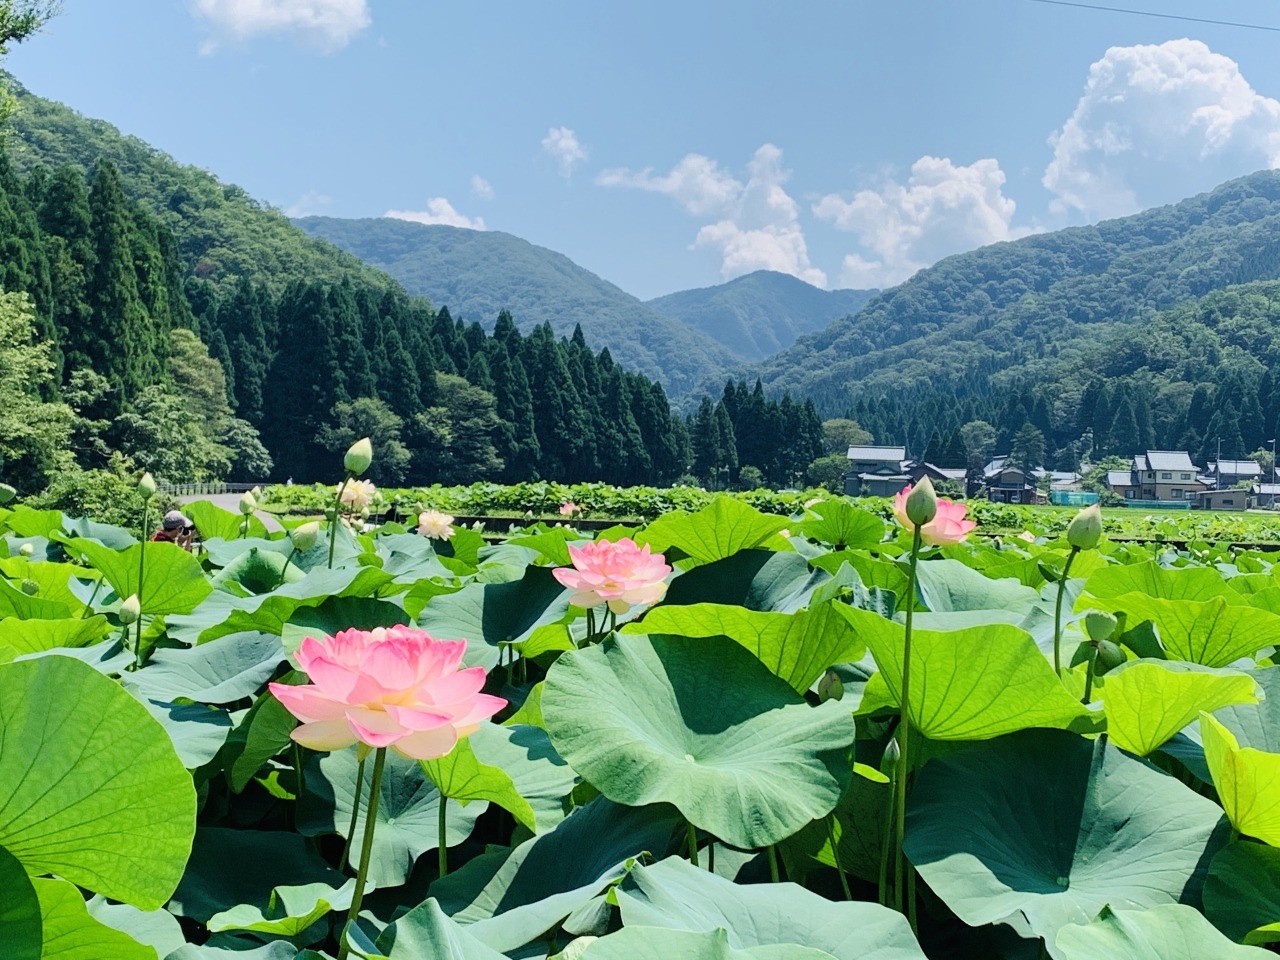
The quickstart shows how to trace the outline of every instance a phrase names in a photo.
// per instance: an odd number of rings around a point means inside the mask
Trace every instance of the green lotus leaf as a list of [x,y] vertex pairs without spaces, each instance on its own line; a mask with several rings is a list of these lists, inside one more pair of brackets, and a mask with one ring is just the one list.
[[949,612],[999,610],[1025,615],[1040,597],[1038,591],[1015,580],[994,580],[956,560],[940,559],[919,563],[917,574],[920,602],[931,612]]
[[668,807],[627,808],[599,797],[575,811],[553,830],[526,841],[515,848],[484,854],[432,884],[430,891],[444,910],[478,940],[501,952],[511,952],[553,929],[607,887],[619,880],[643,853],[662,858],[673,848],[680,818]]
[[298,951],[296,947],[285,940],[276,940],[261,946],[257,940],[223,934],[214,936],[208,943],[201,945],[187,944],[162,960],[332,960],[329,956],[308,950]]
[[[121,552],[84,538],[73,538],[66,541],[68,548],[84,557],[85,561],[103,574],[117,595],[122,598],[138,594],[143,613],[150,615],[186,614],[195,609],[212,591],[198,560],[190,553],[171,543],[154,543],[136,544]],[[143,578],[139,583],[139,557],[145,551]]]
[[776,552],[758,549],[741,551],[727,558],[696,567],[671,579],[664,606],[709,603],[740,606],[750,610],[790,613],[807,607],[815,591],[833,580],[833,575],[824,570],[811,568],[805,558],[793,552]]
[[10,509],[4,519],[5,526],[23,538],[40,537],[49,537],[52,533],[61,529],[65,518],[61,511],[55,509],[45,510],[37,510],[22,504]]
[[1095,598],[1115,598],[1133,593],[1159,599],[1204,602],[1220,597],[1230,604],[1245,604],[1249,602],[1230,587],[1218,571],[1205,567],[1167,568],[1154,561],[1119,565],[1108,565],[1089,576],[1085,586],[1085,593]]
[[77,648],[89,646],[101,640],[112,630],[105,616],[95,615],[84,619],[77,618],[57,620],[5,618],[0,620],[0,647],[8,647],[15,651],[15,655],[35,654],[62,648]]
[[1225,667],[1242,658],[1254,656],[1262,647],[1280,643],[1280,616],[1251,606],[1232,605],[1222,596],[1202,601],[1163,599],[1129,592],[1116,597],[1101,598],[1085,597],[1077,605],[1126,614],[1131,627],[1147,620],[1151,622],[1168,657],[1212,667]]
[[4,944],[6,960],[40,960],[42,949],[42,916],[41,905],[31,880],[20,862],[0,846],[0,944]]
[[188,770],[194,770],[211,761],[219,752],[232,729],[232,720],[226,711],[196,703],[178,704],[139,698],[141,703],[166,731],[180,760]]
[[857,764],[852,778],[832,815],[834,822],[829,818],[816,820],[779,846],[787,863],[788,875],[797,880],[806,875],[814,862],[834,868],[838,851],[840,867],[848,873],[873,883],[877,881],[887,819],[891,814],[892,790],[889,779],[872,768]]
[[738,949],[731,946],[728,932],[724,930],[695,932],[654,927],[628,927],[590,943],[580,955],[581,960],[832,960],[832,955],[821,950],[795,945],[775,945]]
[[0,666],[0,729],[5,733],[0,748],[0,843],[33,874],[52,873],[104,895],[145,908],[160,907],[176,887],[189,853],[194,830],[195,792],[190,778],[163,729],[129,693],[85,663],[68,657],[48,656]]
[[834,808],[849,777],[848,751],[855,730],[849,711],[834,700],[814,708],[737,643],[720,637],[690,640],[661,637],[626,636],[585,650],[564,654],[548,672],[542,697],[543,718],[554,745],[571,767],[613,801],[626,804],[671,803],[696,826],[736,846],[755,848],[778,842]]
[[929,887],[969,926],[1006,922],[1047,940],[1053,957],[1063,957],[1052,944],[1058,931],[1067,925],[1089,923],[1103,907],[1142,908],[1177,902],[1197,903],[1210,858],[1227,838],[1220,808],[1169,776],[1099,740],[1091,741],[1063,731],[1039,730],[1019,733],[932,760],[922,768],[909,799],[905,852]]
[[[73,537],[79,537],[96,541],[113,550],[127,549],[137,543],[136,538],[126,529],[116,525],[97,522],[87,518],[74,518],[63,514],[61,527],[66,533]],[[55,536],[50,539],[60,539]]]
[[38,598],[64,604],[77,617],[83,612],[85,604],[72,585],[79,587],[81,580],[95,581],[99,576],[97,571],[67,563],[34,562],[15,557],[0,560],[0,571],[16,582],[30,580],[38,585]]
[[1200,729],[1206,760],[1222,805],[1233,827],[1241,833],[1280,846],[1280,753],[1265,752],[1252,747],[1241,747],[1232,732],[1214,717],[1206,713],[1201,715]]
[[1280,753],[1280,667],[1273,666],[1248,672],[1265,694],[1256,704],[1247,704],[1227,707],[1213,712],[1216,718],[1234,734],[1241,745],[1272,753]]
[[435,899],[429,899],[398,918],[384,929],[373,943],[359,927],[348,935],[353,955],[364,960],[478,960],[505,960],[504,955],[474,938],[467,930],[444,913]]
[[204,703],[230,703],[255,694],[287,657],[279,636],[260,632],[246,632],[222,637],[193,648],[160,648],[153,653],[145,669],[128,674],[123,679],[125,686],[141,695],[155,700],[170,701],[183,697]]
[[[419,855],[438,848],[440,793],[427,777],[419,763],[388,751],[380,792],[369,879],[373,887],[395,886],[404,883]],[[354,747],[313,758],[307,765],[305,780],[306,800],[298,827],[304,835],[346,834],[354,804],[358,763]],[[488,808],[487,802],[478,801],[463,805],[459,802],[447,805],[447,845],[459,845],[471,834],[477,818]],[[362,838],[368,806],[367,795],[374,764],[371,756],[365,764],[361,806],[354,836]],[[348,851],[348,863],[354,868],[359,862],[360,844],[354,841]]]
[[306,573],[291,563],[286,564],[286,557],[274,551],[264,551],[254,547],[240,554],[229,564],[216,573],[210,580],[210,584],[216,589],[227,591],[237,595],[260,594],[269,593],[283,583],[296,582],[302,579]]
[[63,602],[46,599],[39,596],[30,596],[8,580],[0,579],[0,618],[15,618],[21,620],[58,620],[69,617],[71,613],[69,606]]
[[1235,841],[1219,852],[1211,863],[1203,894],[1205,913],[1217,928],[1236,942],[1260,944],[1280,941],[1280,848],[1246,841]]
[[127,934],[113,928],[90,916],[81,893],[74,885],[63,880],[37,879],[32,882],[40,903],[44,942],[40,960],[159,960],[154,947],[140,943]]
[[[231,541],[241,537],[241,528],[245,519],[243,515],[220,508],[208,500],[197,500],[182,504],[182,512],[192,521],[199,533],[200,538],[206,542],[216,539]],[[262,521],[255,516],[249,516],[248,521],[249,525],[248,536],[256,538],[267,538],[268,532]]]
[[677,511],[666,514],[653,522],[636,536],[636,542],[649,545],[656,554],[674,547],[698,563],[708,563],[728,557],[740,551],[763,546],[789,525],[788,518],[764,514],[742,501],[722,496],[714,499],[708,506],[693,514]]
[[886,529],[884,522],[878,516],[854,507],[845,501],[831,498],[808,508],[808,517],[794,526],[793,530],[819,542],[841,549],[874,546],[884,540]]
[[[228,773],[232,789],[239,794],[244,789],[267,761],[292,745],[291,734],[298,724],[296,718],[269,692],[260,696],[227,737],[222,753],[221,764]],[[306,681],[305,675],[292,671],[281,682],[301,683]]]
[[692,638],[723,636],[732,639],[750,651],[774,673],[787,682],[799,693],[804,693],[832,664],[856,661],[865,654],[865,646],[845,619],[835,613],[829,601],[793,614],[746,610],[742,607],[713,604],[694,604],[679,606],[659,606],[649,611],[641,623],[632,623],[623,628],[622,633],[669,634]]
[[1244,673],[1214,670],[1174,661],[1138,660],[1108,674],[1103,691],[1103,703],[1108,735],[1117,746],[1139,756],[1147,756],[1196,719],[1201,711],[1212,712],[1228,705],[1257,702],[1254,678]]
[[1234,944],[1220,933],[1194,908],[1177,904],[1165,904],[1145,910],[1113,909],[1105,908],[1097,920],[1089,924],[1064,927],[1057,936],[1055,955],[1065,960],[1211,960],[1263,960],[1272,954],[1260,949]]
[[211,932],[246,931],[265,936],[288,938],[299,944],[314,943],[328,934],[327,918],[330,913],[349,909],[356,881],[349,880],[338,888],[319,882],[296,886],[281,886],[273,889],[265,906],[239,904],[208,919],[207,926]]
[[741,949],[772,946],[799,945],[821,950],[838,960],[924,960],[924,955],[903,915],[874,903],[831,902],[793,883],[740,885],[673,856],[652,866],[636,866],[613,892],[625,927],[644,926],[700,932],[725,929],[730,947]]
[[[981,740],[1032,727],[1087,729],[1095,722],[1091,715],[1065,688],[1026,631],[1000,623],[950,632],[913,631],[909,715],[912,725],[932,740]],[[865,712],[900,703],[905,630],[902,624],[844,605],[836,605],[870,649],[881,671],[868,685],[861,710]]]
[[169,954],[185,945],[186,941],[179,923],[175,917],[164,909],[143,911],[129,905],[112,903],[103,897],[95,895],[86,904],[89,915],[105,925],[128,935],[140,943],[154,948],[159,958],[167,958]]

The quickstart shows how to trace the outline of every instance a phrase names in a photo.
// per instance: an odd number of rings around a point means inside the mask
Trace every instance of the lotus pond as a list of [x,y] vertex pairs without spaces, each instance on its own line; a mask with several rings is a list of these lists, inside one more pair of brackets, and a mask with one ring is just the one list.
[[[495,545],[468,528],[434,540],[393,522],[362,534],[336,523],[333,537],[296,540],[203,502],[184,507],[204,537],[195,554],[168,543],[138,543],[128,530],[19,505],[0,514],[0,955],[6,960],[572,959],[577,960],[1036,960],[1244,960],[1269,956],[1280,938],[1280,678],[1280,556],[1197,544],[1187,549],[1110,542],[1075,550],[1059,532],[924,547],[912,564],[912,536],[883,515],[834,497],[778,515],[723,496],[698,509],[590,534],[538,523]],[[321,681],[304,639],[400,624],[466,645],[463,666],[484,670],[484,695],[508,702],[493,718],[467,726],[447,754],[421,759],[355,745],[313,750],[292,737],[299,723],[275,690]],[[607,612],[574,606],[563,576],[587,543],[629,539],[666,558],[665,589]]]

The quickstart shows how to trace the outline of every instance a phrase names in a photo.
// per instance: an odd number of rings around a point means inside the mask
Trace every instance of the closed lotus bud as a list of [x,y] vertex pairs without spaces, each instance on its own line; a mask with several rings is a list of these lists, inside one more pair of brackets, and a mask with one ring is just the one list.
[[909,520],[918,527],[933,521],[937,513],[938,505],[937,497],[930,479],[926,476],[913,488],[906,501],[905,511]]
[[251,491],[244,493],[239,502],[239,510],[243,515],[248,516],[254,513],[257,508],[257,504]]
[[22,557],[29,558],[34,555],[34,545],[30,543],[24,543],[19,547],[19,552]]
[[126,626],[135,623],[139,618],[141,613],[139,597],[135,594],[127,598],[121,605],[118,615],[120,622]]
[[1099,505],[1095,504],[1080,510],[1067,526],[1066,537],[1068,542],[1071,547],[1081,550],[1086,550],[1095,548],[1100,540],[1102,532],[1102,519]]
[[1115,634],[1118,624],[1117,618],[1109,613],[1097,611],[1091,611],[1086,614],[1084,621],[1085,631],[1090,640],[1096,643],[1108,640]]
[[842,700],[844,693],[843,684],[839,676],[832,670],[828,670],[819,682],[818,691],[821,702],[825,702],[829,700]]
[[300,552],[307,552],[315,546],[319,539],[320,525],[318,521],[312,521],[301,525],[293,530],[290,535],[293,547]]
[[28,596],[36,596],[39,592],[39,584],[35,581],[28,578],[23,580],[21,586],[22,592]]
[[157,491],[157,487],[154,479],[149,472],[145,472],[139,480],[137,486],[139,492],[146,501],[155,496]]
[[6,503],[12,500],[16,495],[16,489],[12,486],[6,483],[0,483],[0,504]]
[[1110,640],[1105,640],[1097,643],[1098,648],[1094,663],[1094,671],[1096,675],[1101,676],[1126,662],[1127,658],[1122,648]]
[[373,452],[371,441],[367,436],[353,443],[346,453],[344,459],[344,467],[350,476],[360,476],[368,469],[372,462]]

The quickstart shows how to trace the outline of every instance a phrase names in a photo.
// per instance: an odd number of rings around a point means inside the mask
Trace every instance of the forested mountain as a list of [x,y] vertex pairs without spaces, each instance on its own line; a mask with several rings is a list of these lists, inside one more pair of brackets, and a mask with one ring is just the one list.
[[[1224,436],[1223,455],[1243,455],[1273,435],[1279,397],[1272,388],[1274,288],[1249,286],[1215,295],[1228,286],[1280,278],[1280,172],[1266,171],[1226,183],[1208,194],[1122,219],[1030,237],[947,258],[868,303],[862,310],[801,341],[761,366],[766,389],[813,397],[823,415],[852,415],[881,441],[904,442],[920,452],[935,434],[944,442],[968,421],[988,421],[997,428],[996,446],[1007,447],[1016,432],[1029,423],[1045,435],[1046,459],[1068,462],[1082,455],[1127,454],[1142,446],[1184,447],[1203,452],[1207,434]],[[1233,408],[1242,420],[1239,446],[1226,423]]]
[[785,273],[760,270],[716,286],[681,291],[648,301],[648,306],[710,336],[731,352],[739,361],[750,362],[763,360],[790,346],[802,336],[821,330],[837,319],[854,314],[878,292],[848,289],[825,291]]
[[389,218],[357,219],[310,217],[294,221],[310,234],[322,237],[396,278],[409,293],[427,296],[436,304],[445,305],[456,318],[490,325],[501,309],[509,310],[523,331],[547,322],[558,335],[567,336],[578,325],[591,344],[608,347],[618,363],[661,382],[674,393],[686,393],[707,379],[716,380],[736,362],[732,354],[708,336],[662,314],[560,254],[505,233],[417,223]]

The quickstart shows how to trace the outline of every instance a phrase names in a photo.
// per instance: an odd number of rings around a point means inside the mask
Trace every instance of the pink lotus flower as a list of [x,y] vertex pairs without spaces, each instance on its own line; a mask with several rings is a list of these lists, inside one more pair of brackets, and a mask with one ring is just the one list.
[[[966,519],[967,506],[944,498],[937,498],[937,513],[933,519],[921,527],[922,540],[927,544],[939,546],[960,543],[977,527],[976,521]],[[913,489],[912,485],[908,485],[896,494],[893,510],[896,519],[907,531],[915,531],[915,525],[908,517],[906,511],[906,502]]]
[[347,482],[344,488],[340,485],[341,493],[340,502],[347,511],[354,512],[360,512],[366,509],[372,502],[377,493],[376,487],[371,481],[352,479]]
[[615,614],[624,613],[634,605],[648,605],[662,600],[667,588],[665,577],[672,571],[662,554],[652,554],[648,545],[640,547],[627,537],[614,542],[597,541],[581,547],[569,546],[569,552],[573,562],[573,568],[564,567],[554,570],[553,574],[560,583],[574,592],[569,601],[574,607],[591,608],[606,605]]
[[571,501],[569,501],[562,504],[559,509],[560,516],[570,517],[582,511],[583,507]]
[[293,740],[310,749],[333,752],[359,742],[374,748],[389,747],[405,757],[422,760],[442,757],[506,704],[506,700],[481,693],[486,677],[483,667],[458,670],[467,646],[464,641],[438,641],[422,630],[400,626],[363,631],[350,628],[328,639],[304,638],[295,658],[312,682],[304,686],[270,683],[271,693],[302,723],[291,734]]
[[420,512],[418,519],[419,523],[418,533],[429,538],[448,541],[456,534],[453,525],[455,517],[435,510]]

